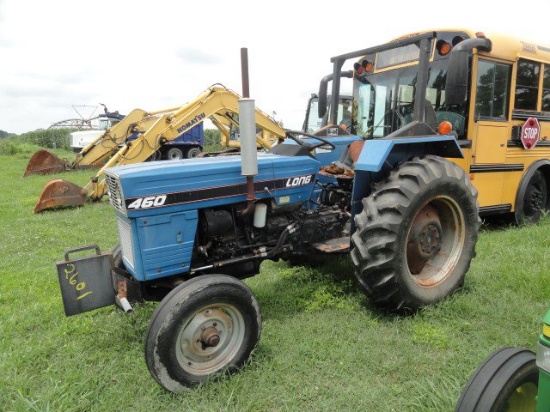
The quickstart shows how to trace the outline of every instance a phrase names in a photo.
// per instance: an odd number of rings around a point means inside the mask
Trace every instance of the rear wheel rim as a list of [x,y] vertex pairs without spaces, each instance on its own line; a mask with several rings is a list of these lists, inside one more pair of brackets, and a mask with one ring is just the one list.
[[451,197],[442,196],[433,199],[425,204],[415,215],[407,236],[406,246],[407,264],[411,279],[418,285],[425,287],[435,286],[441,283],[450,275],[460,259],[464,247],[466,232],[464,216],[458,204]]

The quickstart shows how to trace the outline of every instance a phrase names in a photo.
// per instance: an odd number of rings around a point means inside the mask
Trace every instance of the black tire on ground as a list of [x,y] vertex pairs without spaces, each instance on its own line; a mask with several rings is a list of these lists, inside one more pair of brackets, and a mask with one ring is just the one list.
[[184,158],[184,154],[182,150],[181,149],[177,147],[172,147],[174,148],[170,148],[167,152],[166,157],[168,160],[179,160]]
[[154,379],[170,392],[179,393],[223,372],[233,372],[243,365],[258,342],[261,330],[261,316],[259,306],[251,290],[241,280],[225,275],[204,275],[192,279],[172,290],[160,303],[149,322],[145,348],[146,363]]
[[188,149],[186,153],[186,158],[194,158],[199,156],[202,152],[200,148],[201,147],[192,147]]
[[158,161],[162,160],[162,150],[158,149],[160,150],[157,150],[150,156],[148,160],[151,161]]
[[539,373],[536,363],[536,358],[534,353],[524,348],[507,347],[496,351],[486,358],[482,364],[476,369],[464,387],[454,412],[489,412],[512,411],[536,411],[536,398],[538,390],[538,381]]
[[433,304],[447,297],[463,284],[465,275],[474,256],[480,222],[476,191],[463,169],[448,160],[435,156],[427,156],[409,161],[392,171],[386,182],[382,184],[369,196],[363,199],[363,211],[355,216],[356,229],[351,240],[351,256],[356,269],[356,276],[364,292],[380,307],[399,312],[412,312],[424,306]]
[[548,184],[544,175],[540,169],[535,171],[531,177],[530,177],[524,192],[520,196],[519,200],[520,204],[516,209],[515,217],[518,224],[523,223],[535,223],[539,221],[544,210],[548,210],[549,205],[548,190]]

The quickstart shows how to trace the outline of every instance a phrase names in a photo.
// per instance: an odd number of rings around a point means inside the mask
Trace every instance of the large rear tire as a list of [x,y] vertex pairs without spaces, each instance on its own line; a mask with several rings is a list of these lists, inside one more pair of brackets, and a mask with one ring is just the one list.
[[538,391],[538,380],[539,374],[535,354],[527,349],[510,347],[501,349],[488,356],[484,361],[474,372],[464,387],[454,412],[472,412],[529,411],[534,412],[536,408],[536,399]]
[[353,235],[351,255],[356,268],[356,276],[363,290],[379,306],[393,311],[410,312],[439,301],[450,295],[463,284],[465,275],[474,256],[480,222],[476,191],[465,172],[458,165],[437,156],[427,156],[409,161],[392,171],[386,182],[363,201],[363,211],[355,216],[356,230]]
[[234,372],[245,363],[259,339],[261,328],[261,316],[258,304],[252,292],[244,283],[233,277],[224,275],[204,275],[190,280],[171,291],[158,306],[151,319],[148,328],[145,349],[145,355],[148,368],[155,380],[170,392],[179,393],[223,372]]

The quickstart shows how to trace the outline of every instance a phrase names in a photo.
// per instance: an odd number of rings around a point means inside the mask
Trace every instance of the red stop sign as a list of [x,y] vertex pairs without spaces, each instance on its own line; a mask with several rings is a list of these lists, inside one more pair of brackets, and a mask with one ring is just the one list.
[[525,149],[532,149],[536,145],[539,140],[540,134],[540,125],[537,119],[530,117],[526,121],[523,125],[521,131],[521,140],[523,145]]

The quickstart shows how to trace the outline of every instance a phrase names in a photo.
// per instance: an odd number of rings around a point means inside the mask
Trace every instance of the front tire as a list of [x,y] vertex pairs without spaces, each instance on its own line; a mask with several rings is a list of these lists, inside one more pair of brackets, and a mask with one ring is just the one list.
[[467,175],[458,165],[437,156],[427,156],[409,161],[392,171],[387,181],[363,201],[363,211],[355,216],[356,230],[353,234],[351,256],[356,268],[356,276],[363,290],[379,306],[396,312],[411,312],[444,299],[461,286],[474,256],[480,222],[476,190],[471,184]]
[[148,368],[155,380],[169,392],[180,393],[187,388],[195,386],[211,377],[224,371],[233,372],[243,365],[258,342],[261,329],[261,316],[259,306],[252,292],[244,283],[233,277],[224,275],[206,275],[191,279],[171,291],[158,306],[149,323],[146,340],[145,355]]
[[535,354],[527,349],[509,347],[498,350],[489,356],[474,372],[464,387],[454,412],[488,412],[511,411],[536,411],[536,399],[538,391],[538,380],[539,374]]

